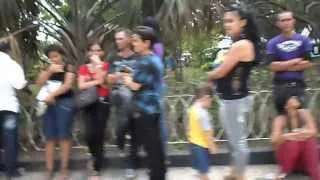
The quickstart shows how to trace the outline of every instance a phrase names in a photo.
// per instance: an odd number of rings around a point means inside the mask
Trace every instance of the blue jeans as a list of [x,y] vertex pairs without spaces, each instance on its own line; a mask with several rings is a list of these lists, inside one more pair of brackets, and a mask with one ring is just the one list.
[[202,147],[195,144],[190,143],[191,151],[192,168],[199,171],[199,173],[203,174],[207,174],[209,170],[209,152],[207,148]]
[[119,149],[124,150],[125,140],[125,136],[127,132],[128,134],[130,127],[129,122],[130,110],[132,94],[131,90],[125,87],[119,87],[118,89],[114,89],[112,92],[111,101],[112,104],[115,108],[115,114],[117,122],[116,135],[117,133],[117,144],[119,148]]
[[70,139],[72,136],[73,113],[73,109],[72,98],[61,98],[63,99],[58,99],[54,105],[49,105],[47,110],[45,114],[42,116],[42,120],[43,130],[46,140],[66,139]]
[[0,111],[0,126],[2,130],[2,141],[5,153],[3,157],[4,157],[4,162],[8,177],[9,176],[11,176],[14,172],[16,168],[18,153],[18,122],[17,124],[18,118],[18,114],[14,112],[8,111]]

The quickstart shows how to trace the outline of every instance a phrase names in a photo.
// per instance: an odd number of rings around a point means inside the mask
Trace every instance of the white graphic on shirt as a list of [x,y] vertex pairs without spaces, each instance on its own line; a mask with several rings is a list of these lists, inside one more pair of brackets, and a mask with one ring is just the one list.
[[302,44],[302,42],[301,41],[291,40],[287,40],[289,41],[285,41],[279,44],[277,44],[277,46],[281,51],[288,52],[292,52],[297,50]]

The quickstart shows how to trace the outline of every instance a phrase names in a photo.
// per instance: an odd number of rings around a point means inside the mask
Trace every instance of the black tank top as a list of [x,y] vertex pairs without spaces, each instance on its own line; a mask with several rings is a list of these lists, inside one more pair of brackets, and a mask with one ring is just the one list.
[[234,67],[228,75],[223,78],[217,80],[217,86],[218,96],[222,99],[226,100],[230,100],[239,99],[247,96],[248,94],[248,81],[251,69],[252,69],[253,63],[254,62],[240,62]]
[[[61,81],[59,82],[64,83],[65,77],[65,73],[68,72],[73,72],[69,70],[68,67],[69,65],[68,64],[64,66],[64,72],[61,72],[52,74],[50,78],[48,79],[50,80],[57,81]],[[73,91],[71,90],[67,91],[66,93],[62,94],[57,97],[58,99],[62,98],[71,97],[73,96]]]

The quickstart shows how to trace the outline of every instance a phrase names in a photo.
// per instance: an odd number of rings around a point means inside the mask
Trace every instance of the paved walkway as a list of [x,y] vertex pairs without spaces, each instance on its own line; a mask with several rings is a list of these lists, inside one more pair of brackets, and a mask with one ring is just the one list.
[[[259,166],[250,166],[247,173],[248,180],[262,180],[265,175],[269,173],[273,173],[277,172],[277,167],[274,165],[261,165]],[[171,168],[168,170],[167,179],[170,180],[198,180],[195,176],[195,172],[190,168],[186,167],[187,168]],[[125,180],[124,175],[124,170],[113,169],[115,170],[105,170],[103,173],[103,180]],[[211,170],[210,176],[212,180],[222,180],[224,175],[226,175],[229,169],[225,166],[213,166]],[[16,180],[45,180],[45,172],[30,172],[23,176],[24,177],[13,179]],[[85,171],[74,171],[71,175],[71,180],[86,180],[86,176]],[[139,170],[137,180],[148,180],[145,170]],[[296,179],[297,180],[303,180],[308,178],[299,177],[295,177],[297,178],[292,178],[292,180]],[[58,175],[54,180],[59,180]],[[0,180],[5,178],[0,176]]]

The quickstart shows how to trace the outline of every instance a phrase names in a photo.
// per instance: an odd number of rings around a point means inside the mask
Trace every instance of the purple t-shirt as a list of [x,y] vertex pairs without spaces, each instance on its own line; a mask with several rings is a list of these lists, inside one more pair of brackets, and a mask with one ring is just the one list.
[[158,56],[163,62],[164,54],[164,48],[163,43],[159,42],[155,43],[153,46],[153,50],[154,54]]
[[[292,38],[288,39],[282,35],[279,35],[270,40],[267,45],[267,54],[273,56],[275,61],[286,61],[297,58],[302,58],[306,56],[306,54],[312,50],[312,46],[311,42],[308,38],[297,33],[292,36]],[[282,72],[277,72],[275,76],[276,81],[277,80],[303,80],[303,71],[295,71],[297,72],[289,71],[284,71]]]

